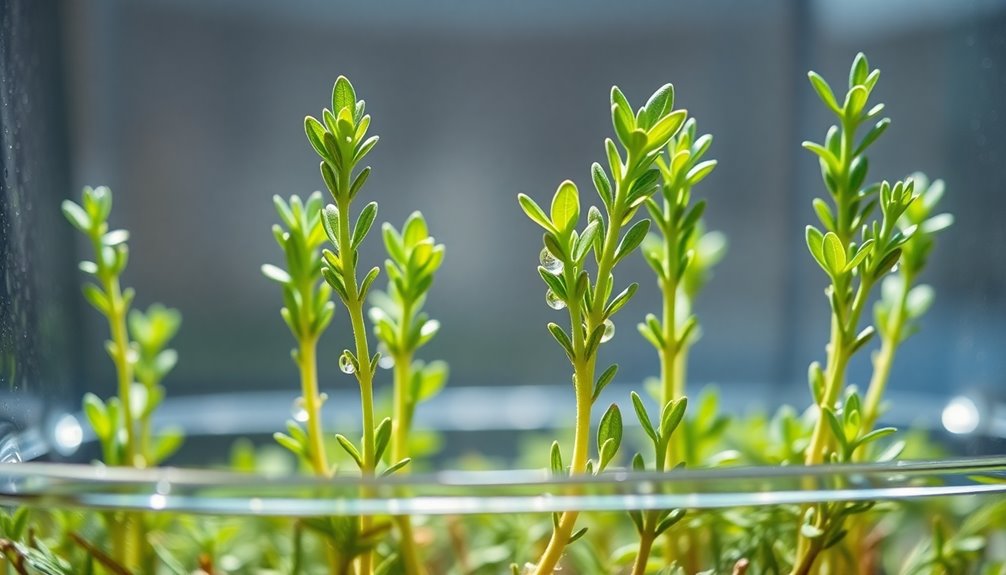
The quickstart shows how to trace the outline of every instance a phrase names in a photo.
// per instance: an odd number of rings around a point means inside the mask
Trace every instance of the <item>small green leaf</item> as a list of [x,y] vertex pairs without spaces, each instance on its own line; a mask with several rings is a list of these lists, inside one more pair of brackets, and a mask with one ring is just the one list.
[[101,439],[107,439],[112,435],[114,422],[109,420],[109,415],[104,402],[99,397],[92,393],[86,393],[83,398],[83,410],[97,437]]
[[110,311],[110,304],[108,299],[104,292],[97,286],[88,282],[82,286],[83,294],[89,303],[96,309],[103,314],[108,315]]
[[599,451],[599,460],[598,471],[602,471],[613,458],[617,451],[622,439],[622,418],[619,410],[616,404],[612,403],[602,417],[600,423],[597,434],[597,443]]
[[638,247],[646,236],[650,225],[650,220],[644,219],[635,223],[624,235],[616,248],[614,259],[616,263],[625,257]]
[[350,81],[344,76],[340,75],[337,79],[333,88],[332,103],[332,111],[337,114],[344,108],[348,108],[355,111],[356,101],[357,103],[355,91]]
[[846,265],[842,273],[847,273],[852,271],[872,253],[872,248],[874,244],[874,239],[869,239],[861,245],[854,256],[849,261]]
[[527,195],[520,193],[518,196],[518,201],[525,214],[533,221],[542,227],[547,231],[554,234],[559,232],[539,205]]
[[548,323],[547,327],[549,331],[557,341],[563,348],[570,360],[573,361],[575,356],[572,343],[567,335],[560,326],[554,323]]
[[828,232],[823,239],[821,251],[825,267],[829,274],[836,278],[844,272],[847,262],[845,249],[841,241],[836,234],[832,232]]
[[618,364],[612,364],[600,375],[594,387],[592,397],[592,402],[596,402],[601,392],[613,379],[617,373],[618,369]]
[[359,216],[354,227],[351,244],[354,249],[358,247],[369,232],[376,217],[378,206],[376,202],[372,201],[364,207]]
[[673,107],[675,94],[673,85],[669,83],[663,85],[653,93],[644,106],[645,112],[641,126],[645,129],[649,129],[670,112]]
[[560,446],[559,447],[558,441],[553,441],[550,452],[550,468],[553,474],[557,476],[560,476],[564,474],[564,467],[562,461]]
[[666,404],[661,415],[660,436],[665,440],[671,436],[677,428],[683,419],[687,408],[687,397],[682,397]]
[[679,522],[686,516],[686,511],[682,509],[674,509],[663,519],[658,523],[654,533],[657,537]]
[[411,458],[405,458],[390,466],[381,473],[381,477],[385,477],[389,476],[403,468],[411,462]]
[[842,170],[841,164],[836,156],[828,149],[816,143],[808,141],[804,141],[802,145],[806,149],[817,155],[825,164],[830,174],[835,175],[840,174]]
[[88,232],[92,225],[90,217],[85,210],[75,203],[70,200],[64,200],[61,205],[62,212],[66,218],[74,227],[83,232]]
[[653,442],[657,442],[659,439],[657,434],[655,431],[640,397],[634,390],[630,394],[631,399],[639,421],[645,433],[650,437]]
[[350,440],[341,434],[336,434],[335,438],[339,444],[353,459],[356,462],[360,469],[363,469],[363,459],[356,447]]
[[588,531],[588,527],[582,527],[572,534],[567,542],[567,545],[571,544],[582,538]]
[[305,457],[307,456],[302,445],[295,439],[287,435],[280,432],[277,432],[272,435],[275,441],[298,457]]
[[573,182],[566,180],[560,184],[553,198],[551,208],[551,221],[555,229],[561,233],[568,235],[574,228],[579,217],[579,212],[580,208],[579,203],[578,190]]
[[591,167],[591,174],[595,187],[605,206],[610,208],[612,201],[612,191],[610,182],[607,177],[602,166],[598,163],[594,162]]
[[392,423],[390,417],[385,417],[376,428],[375,433],[375,459],[379,460],[383,457],[384,452],[388,445],[390,440],[392,428]]
[[263,264],[261,268],[262,273],[268,278],[281,284],[290,284],[292,280],[289,274],[284,270],[274,265],[268,264]]
[[353,199],[358,193],[367,180],[372,170],[369,166],[367,166],[359,172],[352,182],[349,195],[350,199]]
[[605,308],[603,313],[603,317],[608,318],[615,314],[618,311],[629,301],[638,289],[638,283],[634,282],[614,297]]
[[687,110],[677,110],[667,115],[657,122],[653,127],[649,129],[646,135],[646,146],[650,149],[655,149],[660,147],[667,143],[678,131],[684,123],[687,117]]
[[835,230],[835,220],[830,208],[825,201],[819,198],[815,198],[812,203],[815,211],[820,221],[826,230]]
[[591,248],[600,228],[600,224],[596,221],[591,221],[584,229],[582,234],[579,235],[574,243],[572,256],[573,262],[579,264],[586,256]]
[[693,166],[686,175],[689,185],[694,186],[706,177],[710,173],[714,170],[717,164],[717,160],[709,160]]
[[859,156],[865,152],[867,148],[879,138],[886,130],[890,124],[890,118],[884,118],[879,121],[869,130],[855,150],[853,156]]
[[837,114],[841,114],[841,110],[831,88],[825,80],[820,75],[812,71],[808,73],[808,77],[813,87],[822,101],[830,109]]

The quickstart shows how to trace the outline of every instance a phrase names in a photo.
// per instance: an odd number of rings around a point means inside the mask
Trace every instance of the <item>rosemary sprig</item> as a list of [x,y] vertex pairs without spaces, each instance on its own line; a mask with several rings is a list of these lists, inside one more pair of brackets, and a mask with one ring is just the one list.
[[[528,217],[546,231],[538,271],[547,286],[546,301],[553,309],[567,308],[570,321],[569,334],[556,323],[549,323],[548,328],[573,365],[576,402],[575,436],[569,473],[601,472],[615,455],[621,439],[621,417],[614,403],[602,419],[603,433],[598,435],[598,459],[596,465],[588,459],[591,410],[601,391],[614,376],[618,366],[610,366],[594,381],[598,347],[614,336],[614,325],[611,318],[635,293],[638,284],[631,284],[613,297],[614,279],[612,272],[615,266],[639,246],[649,229],[649,221],[645,219],[632,223],[637,210],[659,188],[660,172],[652,167],[661,150],[683,125],[687,113],[683,110],[673,111],[674,88],[668,83],[656,91],[636,113],[617,86],[611,90],[611,116],[621,151],[611,138],[605,141],[610,176],[599,163],[592,164],[591,174],[605,212],[594,206],[588,210],[586,227],[577,231],[581,202],[576,185],[570,181],[563,182],[554,194],[549,215],[528,196],[521,194],[517,199]],[[567,512],[556,517],[552,536],[534,571],[538,575],[552,573],[567,544],[583,535],[583,530],[573,533],[577,512]],[[592,279],[586,262],[592,250],[596,266]],[[554,443],[552,461],[561,465],[561,449]]]
[[[422,311],[426,297],[444,257],[444,245],[435,243],[421,212],[411,213],[399,233],[389,222],[382,226],[383,238],[389,258],[385,262],[388,284],[385,292],[374,292],[369,315],[382,350],[393,363],[394,380],[390,448],[390,461],[397,462],[391,466],[397,470],[401,463],[410,460],[408,445],[413,416],[418,403],[435,395],[446,383],[447,369],[445,362],[425,363],[414,359],[417,350],[428,343],[439,330],[441,324]],[[408,575],[425,573],[416,548],[410,517],[406,516],[396,518],[401,537],[399,547],[405,571]]]
[[335,309],[331,297],[332,288],[321,278],[322,266],[318,249],[326,241],[321,222],[322,195],[316,191],[304,203],[296,194],[287,201],[276,195],[273,199],[276,209],[285,227],[273,225],[273,235],[285,254],[286,270],[270,264],[262,265],[263,274],[281,285],[285,304],[280,313],[299,346],[290,353],[299,370],[301,382],[301,396],[296,400],[307,426],[306,435],[298,421],[289,421],[287,425],[289,434],[277,433],[275,439],[310,465],[316,475],[326,477],[332,473],[327,461],[321,417],[321,408],[327,396],[319,393],[316,356],[318,340],[331,322]]
[[[118,399],[105,409],[105,405],[94,394],[87,394],[84,399],[85,411],[88,417],[104,415],[91,422],[104,447],[106,464],[144,467],[144,462],[138,458],[136,420],[132,398],[133,372],[138,355],[131,345],[125,319],[136,292],[131,288],[121,289],[120,278],[128,260],[128,230],[110,230],[107,220],[112,208],[112,195],[110,189],[102,186],[97,188],[85,187],[82,194],[82,201],[79,205],[67,199],[61,205],[64,215],[71,224],[88,237],[94,252],[94,261],[83,260],[79,265],[81,271],[93,277],[96,282],[83,284],[84,298],[108,320],[111,337],[105,346],[115,366],[118,383]],[[120,440],[119,429],[123,432]]]
[[[645,204],[658,232],[649,234],[643,244],[642,254],[656,274],[662,297],[662,320],[650,313],[638,327],[639,331],[657,350],[661,368],[661,408],[685,396],[685,360],[687,349],[696,336],[698,323],[691,311],[691,304],[704,282],[710,268],[722,255],[722,245],[713,245],[719,236],[708,235],[704,252],[698,249],[699,239],[703,238],[701,221],[706,205],[705,199],[691,204],[691,189],[714,170],[717,160],[701,160],[713,140],[709,135],[696,136],[695,119],[689,119],[682,130],[668,143],[666,156],[662,155],[656,160],[661,176],[661,202],[651,196]],[[665,460],[668,467],[674,466],[681,458],[682,448],[669,440]]]
[[[107,187],[85,187],[80,205],[66,199],[61,206],[63,213],[71,224],[86,235],[92,244],[95,261],[80,261],[79,269],[94,278],[94,283],[84,283],[83,295],[108,321],[111,337],[105,346],[115,366],[118,380],[118,395],[104,401],[91,392],[84,395],[83,410],[101,445],[104,462],[109,465],[123,465],[141,468],[158,463],[173,453],[181,445],[183,434],[178,428],[162,430],[155,445],[150,445],[150,418],[164,396],[160,382],[178,361],[175,352],[164,348],[177,330],[180,320],[179,312],[154,304],[146,314],[128,310],[136,294],[132,288],[121,289],[120,278],[128,260],[128,231],[121,229],[109,231],[108,219],[112,206],[112,193]],[[104,514],[110,537],[114,560],[128,567],[137,568],[149,565],[152,558],[145,543],[147,526],[142,514],[109,512]],[[134,382],[134,376],[140,377],[140,383]]]
[[[365,101],[356,99],[356,92],[348,79],[340,75],[333,88],[331,110],[324,109],[321,122],[310,116],[305,119],[305,132],[313,148],[321,158],[320,168],[323,179],[335,203],[326,205],[322,217],[323,229],[335,250],[324,249],[322,274],[349,312],[356,352],[347,349],[342,352],[339,362],[343,372],[354,374],[360,387],[363,433],[361,450],[344,436],[337,435],[338,442],[354,458],[365,477],[374,475],[386,438],[380,446],[377,439],[389,435],[382,429],[391,425],[388,419],[375,427],[373,380],[380,354],[370,355],[364,308],[369,288],[379,273],[379,267],[373,267],[358,284],[357,277],[358,248],[369,232],[377,214],[377,202],[370,202],[364,207],[351,228],[351,205],[372,171],[370,167],[356,169],[378,141],[378,136],[366,136],[372,119],[365,111]],[[372,552],[364,551],[358,562],[358,574],[367,575],[373,572]],[[371,531],[374,522],[367,515],[360,518],[360,532],[367,533]]]
[[[865,185],[868,166],[865,150],[888,128],[889,119],[874,120],[883,108],[882,104],[867,109],[867,101],[879,77],[879,70],[870,70],[865,55],[859,54],[854,61],[849,76],[849,88],[843,104],[839,105],[829,85],[813,71],[808,76],[819,97],[837,116],[839,124],[830,128],[824,145],[806,141],[803,146],[818,156],[824,182],[832,201],[832,206],[820,199],[814,200],[814,208],[825,231],[809,225],[806,231],[807,244],[813,258],[829,277],[830,285],[826,291],[831,307],[831,339],[827,348],[827,364],[823,370],[815,361],[809,372],[811,390],[819,414],[804,458],[807,465],[850,460],[856,449],[880,438],[870,433],[862,434],[860,404],[857,394],[851,394],[841,407],[837,403],[845,387],[845,372],[852,356],[871,340],[875,331],[871,325],[859,331],[859,322],[872,290],[901,258],[902,247],[914,232],[914,228],[900,229],[896,224],[916,198],[913,181]],[[840,529],[845,516],[863,510],[853,506],[817,505],[806,510],[800,532],[796,558],[793,569],[794,575],[809,573],[821,551],[837,543],[845,533]],[[866,122],[875,122],[860,142],[856,141],[856,131]],[[881,213],[875,218],[873,212],[878,206]]]
[[[725,249],[725,241],[721,233],[704,234],[702,218],[706,204],[705,200],[692,203],[692,189],[715,169],[717,161],[702,159],[712,142],[712,136],[697,134],[695,119],[688,119],[682,129],[670,141],[656,162],[661,176],[661,200],[651,196],[645,204],[658,232],[648,234],[642,245],[642,255],[656,274],[662,297],[662,319],[650,313],[638,327],[640,332],[657,350],[660,362],[659,404],[662,413],[685,399],[688,352],[699,334],[697,317],[692,313],[692,303],[710,275],[711,268],[721,259]],[[643,569],[653,539],[671,526],[661,524],[669,512],[665,511],[658,514],[650,513],[634,517],[642,540],[635,568]],[[688,463],[685,433],[667,434],[662,443],[666,452],[655,460],[656,471],[667,471],[680,464]],[[673,561],[678,538],[668,533],[666,557],[668,565]],[[645,415],[641,403],[637,403],[637,411],[642,419]],[[644,423],[644,429],[653,428]]]
[[156,466],[176,451],[183,441],[183,430],[178,427],[168,427],[158,431],[156,442],[152,437],[151,418],[165,396],[165,391],[161,383],[166,375],[174,368],[178,360],[178,352],[166,346],[176,334],[181,324],[181,315],[178,310],[166,307],[160,304],[151,304],[146,312],[136,309],[130,310],[127,319],[128,328],[138,352],[134,375],[142,386],[133,391],[142,391],[143,401],[137,403],[142,406],[139,415],[139,425],[138,450],[147,465]]
[[913,182],[918,199],[912,203],[898,221],[899,228],[905,233],[914,230],[901,247],[901,257],[895,272],[885,278],[881,285],[881,298],[874,306],[874,320],[881,342],[881,347],[873,356],[873,372],[864,402],[862,425],[864,432],[871,431],[882,411],[882,400],[897,349],[903,341],[919,330],[918,321],[933,303],[934,290],[926,284],[914,285],[926,264],[935,241],[934,235],[953,224],[953,216],[948,213],[932,214],[944,192],[943,180],[930,181],[925,174],[915,173],[908,177]]

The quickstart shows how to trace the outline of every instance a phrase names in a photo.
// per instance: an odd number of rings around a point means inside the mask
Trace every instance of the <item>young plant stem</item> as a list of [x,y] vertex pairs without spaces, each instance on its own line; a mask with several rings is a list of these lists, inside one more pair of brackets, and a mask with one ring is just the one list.
[[887,332],[882,340],[880,349],[874,359],[873,371],[863,406],[861,428],[867,432],[873,429],[879,416],[880,406],[897,349],[902,339],[907,317],[906,309],[909,292],[914,278],[906,272],[902,272],[902,280],[898,295],[887,327]]
[[[100,282],[103,289],[108,296],[109,304],[108,322],[115,353],[111,356],[116,369],[118,384],[118,393],[122,403],[123,425],[125,433],[124,462],[127,466],[137,466],[136,435],[135,422],[131,402],[131,388],[133,381],[133,367],[129,357],[130,351],[128,334],[126,328],[126,306],[117,277],[101,277]],[[101,247],[99,238],[95,238],[95,249],[100,253]]]
[[[395,355],[394,360],[393,410],[391,446],[391,462],[397,462],[409,457],[408,440],[411,423],[409,407],[413,400],[410,396],[410,383],[413,375],[412,371],[413,353],[406,351]],[[414,534],[410,517],[405,515],[395,517],[400,537],[400,552],[406,575],[424,575],[425,571],[416,548]],[[404,341],[408,336],[407,331],[412,324],[412,309],[409,301],[403,304],[399,337]]]
[[[608,284],[623,224],[625,197],[637,167],[630,150],[623,172],[623,177],[616,181],[613,203],[600,257],[598,261],[596,281],[594,288],[593,307],[581,311],[581,302],[575,298],[567,303],[569,312],[574,356],[574,383],[576,399],[576,411],[573,454],[570,469],[570,475],[585,474],[589,453],[592,395],[596,362],[596,353],[584,358],[585,336],[604,323],[603,313],[606,302],[604,295],[610,291]],[[564,512],[554,530],[544,553],[536,565],[534,575],[552,575],[570,537],[578,515],[576,512]],[[576,270],[564,267],[567,285],[574,286],[577,279]]]
[[[356,351],[360,366],[356,374],[360,389],[363,432],[362,445],[363,466],[361,470],[364,476],[374,477],[376,466],[375,423],[372,372],[370,368],[370,357],[367,331],[364,322],[364,304],[359,294],[356,277],[356,266],[352,256],[354,249],[351,243],[349,209],[350,201],[347,194],[337,199],[339,215],[338,244],[339,254],[347,258],[342,267],[344,284],[348,296],[346,304],[349,313]],[[366,551],[359,557],[358,568],[360,575],[370,575],[373,571],[373,551]],[[360,532],[368,532],[374,523],[372,517],[363,514],[360,518]],[[340,189],[348,190],[350,185],[349,170],[340,173]]]
[[640,536],[639,549],[632,567],[631,575],[645,575],[648,561],[654,540],[653,535],[648,533]]
[[320,477],[328,477],[331,472],[328,464],[324,441],[324,435],[321,418],[321,403],[318,388],[317,365],[317,338],[306,336],[299,341],[298,352],[298,365],[301,377],[301,387],[305,410],[307,414],[307,430],[311,448],[311,462],[314,472]]

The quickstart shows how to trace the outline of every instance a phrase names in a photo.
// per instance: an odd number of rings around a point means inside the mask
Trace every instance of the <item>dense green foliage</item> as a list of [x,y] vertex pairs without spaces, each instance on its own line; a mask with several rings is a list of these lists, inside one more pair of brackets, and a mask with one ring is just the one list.
[[[880,76],[861,54],[854,61],[842,101],[822,77],[810,72],[812,89],[837,119],[822,143],[803,144],[818,160],[826,193],[812,202],[819,223],[805,228],[810,260],[823,271],[832,325],[824,363],[809,366],[810,406],[803,411],[786,404],[775,413],[722,414],[715,387],[686,398],[689,350],[700,341],[698,297],[727,249],[724,234],[706,231],[704,202],[692,194],[718,164],[707,156],[713,138],[698,133],[696,120],[674,107],[674,88],[666,83],[635,111],[618,87],[611,90],[610,108],[614,137],[604,141],[605,161],[589,168],[598,202],[585,208],[577,185],[567,179],[558,186],[547,212],[529,195],[518,196],[520,207],[544,232],[537,273],[545,284],[545,303],[566,318],[546,325],[571,365],[576,406],[572,440],[529,443],[522,457],[560,477],[648,471],[675,474],[680,469],[888,462],[906,453],[914,458],[943,456],[922,436],[882,426],[884,393],[899,347],[918,330],[935,290],[918,282],[940,232],[954,220],[935,211],[945,186],[919,173],[892,184],[868,182],[868,150],[891,125],[879,105],[867,105]],[[837,502],[707,510],[672,509],[606,513],[501,514],[492,516],[265,518],[198,517],[165,513],[80,512],[24,508],[0,514],[0,574],[303,574],[404,575],[595,574],[668,575],[723,574],[1002,574],[1006,561],[990,551],[990,539],[1006,534],[1006,502],[961,497],[910,502]],[[284,255],[285,268],[266,264],[261,270],[283,290],[281,315],[297,343],[292,353],[302,383],[292,419],[272,446],[237,441],[227,469],[260,474],[307,472],[327,480],[339,473],[369,478],[407,472],[410,461],[425,454],[412,424],[417,407],[442,389],[449,374],[445,363],[416,357],[441,327],[423,308],[445,255],[418,211],[399,229],[383,223],[387,283],[383,291],[371,290],[382,268],[375,266],[358,279],[359,249],[377,219],[376,201],[351,214],[372,169],[361,164],[378,140],[367,134],[371,120],[350,81],[340,76],[333,89],[331,108],[304,124],[332,202],[325,206],[320,193],[273,200],[280,222],[272,231]],[[159,464],[182,443],[179,430],[153,428],[150,417],[164,396],[162,381],[178,360],[168,345],[180,325],[179,312],[154,304],[146,313],[130,309],[135,294],[119,285],[128,254],[125,230],[108,231],[112,194],[105,188],[85,188],[81,204],[63,203],[64,215],[89,240],[95,257],[79,267],[94,280],[84,286],[84,296],[108,321],[111,338],[106,346],[119,378],[117,397],[84,396],[84,412],[102,448],[102,464],[145,467]],[[617,265],[639,248],[655,275],[661,304],[637,326],[642,339],[653,345],[660,360],[660,375],[622,401],[632,406],[639,428],[624,424],[618,403],[611,403],[595,421],[594,405],[617,375],[617,364],[597,370],[598,350],[615,335],[614,317],[636,293],[639,285],[614,274]],[[332,293],[346,310],[354,346],[336,355],[342,372],[353,375],[360,389],[362,424],[359,440],[325,429],[317,368],[319,341],[336,316]],[[844,380],[847,369],[876,340],[866,395]],[[389,408],[374,393],[381,366],[393,371]],[[840,490],[855,478],[840,475],[825,487]],[[360,497],[374,496],[373,484],[361,482]],[[454,463],[459,469],[479,464],[469,457]],[[568,484],[561,495],[581,495]],[[376,337],[377,353],[371,353],[369,335]]]

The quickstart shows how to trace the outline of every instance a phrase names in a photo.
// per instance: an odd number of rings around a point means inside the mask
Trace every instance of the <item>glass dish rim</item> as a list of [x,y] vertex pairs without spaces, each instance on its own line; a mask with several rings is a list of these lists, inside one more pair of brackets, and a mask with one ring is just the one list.
[[170,512],[235,516],[254,515],[305,517],[339,515],[434,515],[556,512],[561,511],[617,511],[677,508],[709,509],[838,501],[906,500],[915,498],[1006,493],[1006,456],[810,466],[759,466],[683,469],[661,473],[613,469],[596,476],[555,477],[545,470],[444,471],[384,477],[336,476],[332,478],[293,475],[276,477],[261,474],[174,467],[139,469],[98,465],[32,462],[0,464],[0,504],[85,509]]

